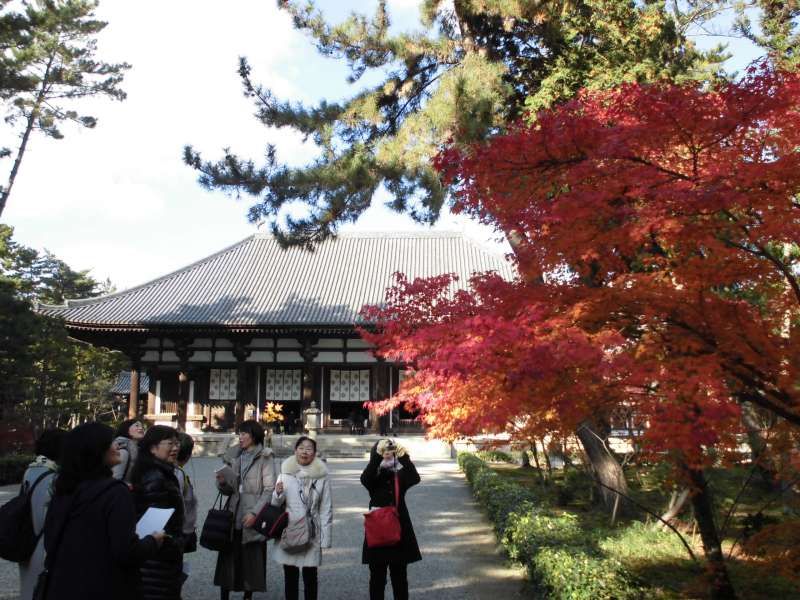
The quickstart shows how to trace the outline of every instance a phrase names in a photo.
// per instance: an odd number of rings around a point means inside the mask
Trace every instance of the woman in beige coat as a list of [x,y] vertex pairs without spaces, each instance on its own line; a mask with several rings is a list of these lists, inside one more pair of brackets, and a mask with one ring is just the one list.
[[229,507],[234,513],[234,540],[231,550],[219,553],[213,583],[221,588],[221,600],[229,600],[230,591],[244,591],[244,599],[250,599],[255,591],[266,592],[266,566],[267,550],[266,539],[251,527],[261,509],[271,501],[276,479],[274,455],[271,449],[263,447],[265,432],[258,422],[251,420],[242,423],[239,428],[239,448],[236,456],[223,458],[232,470],[232,474],[217,473],[217,487],[222,494],[230,497]]

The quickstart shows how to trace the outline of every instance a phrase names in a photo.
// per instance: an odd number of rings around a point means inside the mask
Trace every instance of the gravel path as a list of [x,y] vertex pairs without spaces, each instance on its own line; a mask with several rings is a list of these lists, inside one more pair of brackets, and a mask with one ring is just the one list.
[[[409,566],[410,597],[416,600],[510,600],[523,597],[523,574],[519,569],[509,568],[498,551],[490,526],[474,502],[464,478],[452,460],[416,460],[422,483],[408,492],[407,501],[424,560]],[[354,459],[330,459],[328,463],[332,473],[334,512],[333,549],[325,550],[319,576],[320,600],[355,600],[367,598],[368,568],[360,563],[363,534],[362,515],[369,498],[358,480],[366,461]],[[216,600],[220,591],[212,585],[216,554],[201,548],[198,552],[187,556],[192,572],[183,589],[184,600]],[[220,464],[217,459],[195,458],[188,465],[199,497],[201,521],[216,496],[213,485],[213,469]],[[0,560],[0,600],[17,599],[18,583],[16,565]],[[255,600],[277,600],[283,598],[283,580],[281,568],[268,558],[268,592],[254,595]],[[4,503],[17,488],[0,488],[0,504]],[[391,591],[387,589],[386,599],[392,598]],[[238,600],[240,594],[231,594]]]

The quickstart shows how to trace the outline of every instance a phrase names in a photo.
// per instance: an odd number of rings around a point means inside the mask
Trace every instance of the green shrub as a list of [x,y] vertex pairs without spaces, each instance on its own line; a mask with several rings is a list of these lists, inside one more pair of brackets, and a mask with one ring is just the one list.
[[573,514],[549,509],[532,490],[502,477],[474,454],[459,453],[458,463],[471,485],[475,496],[486,509],[501,542],[511,558],[526,566],[534,584],[543,589],[547,597],[556,600],[625,600],[642,597],[642,592],[620,561],[604,555],[595,539],[581,528],[578,517]]
[[488,462],[503,463],[512,463],[517,461],[509,454],[499,450],[494,449],[492,450],[482,450],[475,453],[475,456],[481,460]]
[[550,591],[547,597],[562,600],[624,600],[644,597],[642,591],[627,573],[622,563],[613,558],[597,555],[580,546],[568,546],[562,547],[548,546],[540,549],[533,558],[529,567],[533,581]]
[[579,545],[586,543],[585,536],[581,529],[576,516],[568,513],[556,515],[533,510],[523,514],[516,512],[511,514],[507,521],[506,528],[504,532],[502,542],[508,551],[510,557],[524,564],[530,563],[537,552],[545,547],[552,546]]
[[35,457],[31,455],[9,454],[11,455],[0,456],[0,485],[7,485],[21,482],[25,471],[29,464],[33,461]]

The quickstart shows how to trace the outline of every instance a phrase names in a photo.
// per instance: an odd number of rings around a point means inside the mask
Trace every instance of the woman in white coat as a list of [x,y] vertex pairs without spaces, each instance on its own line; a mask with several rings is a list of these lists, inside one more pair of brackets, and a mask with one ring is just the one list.
[[302,568],[305,600],[317,600],[317,569],[321,563],[322,549],[331,547],[332,507],[330,484],[327,467],[316,456],[316,442],[312,439],[302,435],[295,444],[295,453],[282,463],[281,472],[273,494],[272,504],[278,506],[285,503],[290,523],[310,514],[314,524],[315,535],[307,549],[300,552],[288,552],[281,547],[281,540],[276,540],[275,548],[272,554],[275,561],[283,566],[285,581],[285,600],[297,600],[299,596],[299,576]]

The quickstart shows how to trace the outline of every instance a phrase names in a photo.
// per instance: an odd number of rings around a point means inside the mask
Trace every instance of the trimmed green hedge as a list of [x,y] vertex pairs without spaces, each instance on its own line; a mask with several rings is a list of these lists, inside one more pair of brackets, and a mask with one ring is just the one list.
[[492,450],[481,450],[476,452],[475,455],[480,459],[487,462],[506,463],[512,463],[516,461],[513,456],[505,452],[494,449]]
[[532,490],[503,478],[472,453],[459,453],[458,464],[465,473],[476,497],[486,509],[495,527],[499,539],[512,559],[526,566],[532,582],[554,600],[627,600],[644,597],[643,591],[621,562],[605,555],[598,546],[598,540],[592,538],[582,529],[575,515],[548,509]]
[[10,455],[0,456],[0,485],[8,485],[21,482],[25,471],[28,466],[35,458],[33,455],[20,455],[12,454]]

